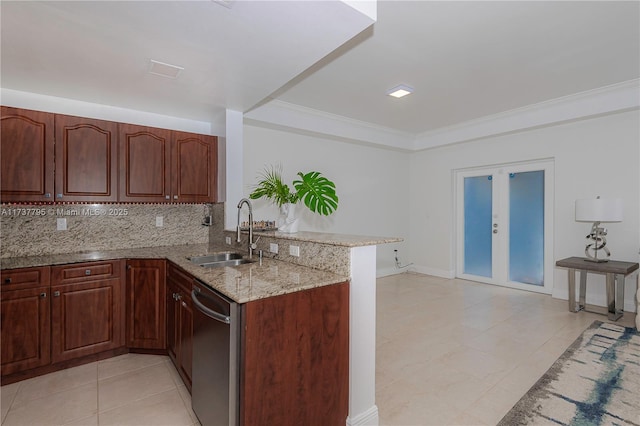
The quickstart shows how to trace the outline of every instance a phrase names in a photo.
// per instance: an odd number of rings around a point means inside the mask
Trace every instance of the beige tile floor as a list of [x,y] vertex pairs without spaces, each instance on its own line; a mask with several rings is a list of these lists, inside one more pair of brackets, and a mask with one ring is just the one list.
[[184,426],[199,425],[191,407],[190,396],[168,357],[154,355],[128,354],[49,374],[1,387],[2,426],[18,425],[33,426],[56,425],[80,425],[84,426],[129,425],[134,426],[151,425]]
[[[494,425],[594,319],[606,320],[606,316],[582,312],[575,314],[567,312],[567,302],[538,294],[457,280],[450,280],[414,274],[402,274],[377,280],[377,348],[376,395],[381,425]],[[190,407],[190,397],[169,359],[163,356],[129,354],[0,387],[2,426],[87,425],[186,426],[199,424]],[[619,323],[632,326],[633,316],[626,315]]]
[[[393,426],[406,425],[495,425],[581,333],[595,320],[606,321],[606,316],[584,312],[569,313],[566,301],[535,293],[476,283],[406,273],[377,280],[377,346],[376,397],[381,425]],[[626,314],[617,324],[633,326],[634,314]]]

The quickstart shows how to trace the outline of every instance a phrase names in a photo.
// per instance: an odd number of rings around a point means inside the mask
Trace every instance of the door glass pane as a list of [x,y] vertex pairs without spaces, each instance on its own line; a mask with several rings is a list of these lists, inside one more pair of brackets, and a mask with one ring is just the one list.
[[464,273],[492,278],[492,176],[479,176],[464,178]]
[[532,172],[514,173],[510,174],[509,183],[510,224],[509,235],[509,281],[543,286],[544,272],[544,171],[534,171]]

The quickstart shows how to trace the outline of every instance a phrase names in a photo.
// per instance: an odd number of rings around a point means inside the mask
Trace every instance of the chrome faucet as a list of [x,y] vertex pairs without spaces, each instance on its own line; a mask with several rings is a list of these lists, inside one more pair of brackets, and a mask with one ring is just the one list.
[[238,210],[237,223],[237,237],[236,242],[241,242],[241,231],[240,216],[243,203],[248,206],[249,212],[249,229],[248,252],[248,256],[251,260],[253,250],[257,248],[257,242],[260,238],[260,237],[255,241],[253,241],[253,221],[252,206],[248,198],[244,198],[240,200],[237,206]]

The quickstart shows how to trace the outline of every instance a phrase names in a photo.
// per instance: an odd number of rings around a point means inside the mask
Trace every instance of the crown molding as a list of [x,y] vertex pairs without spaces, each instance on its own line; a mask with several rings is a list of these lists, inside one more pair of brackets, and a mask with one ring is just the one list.
[[440,146],[458,143],[535,128],[559,124],[565,122],[586,119],[591,117],[626,111],[640,108],[640,79],[635,79],[534,104],[512,110],[447,127],[423,133],[416,136],[413,150],[423,150]]
[[245,114],[248,124],[292,131],[351,142],[410,152],[417,151],[530,129],[542,127],[640,108],[640,78],[604,87],[550,100],[454,125],[418,134],[403,132],[390,128],[329,113],[274,99]]
[[352,119],[338,115],[274,99],[248,112],[244,116],[250,124],[261,125],[272,128],[289,129],[308,134],[324,135],[333,139],[337,139],[370,145],[376,145],[402,151],[413,151],[415,135],[407,132],[403,132],[371,123]]

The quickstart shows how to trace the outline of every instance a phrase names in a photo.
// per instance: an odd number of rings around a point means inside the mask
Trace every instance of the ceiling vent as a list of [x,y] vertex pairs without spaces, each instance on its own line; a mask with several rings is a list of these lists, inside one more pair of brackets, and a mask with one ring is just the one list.
[[184,69],[185,68],[153,60],[150,60],[149,68],[148,72],[151,74],[157,75],[173,79],[177,78]]

